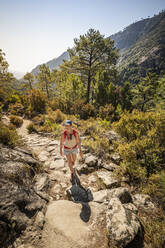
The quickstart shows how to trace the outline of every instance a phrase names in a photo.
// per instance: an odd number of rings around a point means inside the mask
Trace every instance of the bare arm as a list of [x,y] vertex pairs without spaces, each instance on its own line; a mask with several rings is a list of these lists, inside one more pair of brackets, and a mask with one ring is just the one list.
[[81,159],[83,156],[81,149],[81,142],[80,137],[78,131],[76,134],[76,139],[78,146]]

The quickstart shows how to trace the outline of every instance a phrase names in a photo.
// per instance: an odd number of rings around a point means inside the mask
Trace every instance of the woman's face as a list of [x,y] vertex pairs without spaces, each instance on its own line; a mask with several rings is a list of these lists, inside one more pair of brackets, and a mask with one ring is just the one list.
[[71,131],[72,130],[72,126],[70,125],[65,125],[65,127],[67,131]]

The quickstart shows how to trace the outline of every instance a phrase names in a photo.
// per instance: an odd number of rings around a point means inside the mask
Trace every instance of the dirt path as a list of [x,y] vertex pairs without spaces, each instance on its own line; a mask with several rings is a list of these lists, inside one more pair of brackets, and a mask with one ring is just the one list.
[[28,135],[28,133],[27,126],[32,122],[29,120],[23,120],[23,123],[21,127],[17,129],[17,133],[21,136],[24,137]]

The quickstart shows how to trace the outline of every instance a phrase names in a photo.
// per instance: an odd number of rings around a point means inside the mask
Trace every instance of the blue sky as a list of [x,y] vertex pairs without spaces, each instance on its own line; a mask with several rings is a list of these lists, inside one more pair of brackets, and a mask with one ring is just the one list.
[[99,0],[0,0],[0,14],[1,18],[0,23],[0,47],[6,54],[6,58],[10,66],[9,69],[14,71],[25,72],[30,71],[37,65],[48,61],[58,56],[73,45],[73,39],[81,34],[86,33],[89,28],[93,28],[99,30],[101,34],[108,36],[121,30],[130,24],[143,18],[157,14],[163,9],[165,9],[165,0]]

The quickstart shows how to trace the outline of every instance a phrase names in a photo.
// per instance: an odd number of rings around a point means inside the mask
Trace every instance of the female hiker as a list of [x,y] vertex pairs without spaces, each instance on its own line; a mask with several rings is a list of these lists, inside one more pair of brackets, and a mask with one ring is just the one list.
[[71,182],[73,178],[73,171],[74,173],[73,167],[76,160],[76,157],[78,152],[78,148],[79,148],[79,152],[81,159],[83,155],[81,149],[81,147],[80,138],[78,133],[77,130],[72,127],[72,121],[70,120],[66,120],[64,124],[65,128],[65,129],[61,136],[60,143],[60,155],[63,156],[63,154],[66,155],[67,160],[69,168],[70,168],[71,174]]

